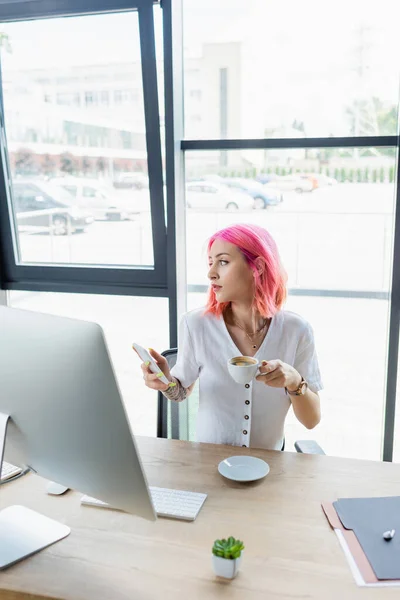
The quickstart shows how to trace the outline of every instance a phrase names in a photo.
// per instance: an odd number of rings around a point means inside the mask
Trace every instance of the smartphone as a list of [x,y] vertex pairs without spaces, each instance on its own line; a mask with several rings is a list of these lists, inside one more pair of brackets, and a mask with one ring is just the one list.
[[[147,350],[138,344],[134,343],[133,342],[132,347],[137,353],[141,359],[143,363],[150,362],[149,367],[151,371],[155,374],[159,373],[160,369],[156,362]],[[159,378],[162,383],[168,384],[170,383],[164,374],[163,376]]]

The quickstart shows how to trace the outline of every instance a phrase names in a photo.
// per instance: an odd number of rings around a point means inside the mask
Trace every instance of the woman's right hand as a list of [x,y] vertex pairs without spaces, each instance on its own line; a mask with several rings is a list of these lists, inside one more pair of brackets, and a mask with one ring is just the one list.
[[172,383],[172,378],[170,372],[169,366],[166,358],[161,355],[153,349],[149,348],[149,352],[156,362],[160,370],[160,372],[156,374],[151,371],[148,364],[142,363],[141,367],[143,372],[143,376],[146,386],[152,389],[160,391],[164,391],[170,387],[172,387],[171,384],[164,384],[159,378],[163,373],[167,379]]

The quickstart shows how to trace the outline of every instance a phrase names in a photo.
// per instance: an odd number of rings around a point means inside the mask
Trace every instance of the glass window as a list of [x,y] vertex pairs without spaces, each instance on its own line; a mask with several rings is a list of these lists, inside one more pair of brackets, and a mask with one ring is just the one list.
[[[69,207],[55,216],[64,227],[53,228],[51,215],[36,210],[35,215],[25,217],[23,226],[18,209],[14,211],[17,263],[108,265],[118,265],[134,267],[154,267],[149,190],[121,185],[120,176],[127,172],[139,172],[147,179],[147,158],[138,17],[137,12],[129,12],[10,23],[3,24],[0,29],[7,35],[11,52],[2,51],[2,72],[6,129],[12,181],[20,186],[36,185],[41,188],[54,182],[53,190],[47,189],[46,195],[57,202],[65,184],[64,193],[73,186],[76,203],[68,196]],[[86,205],[80,200],[85,182],[106,188],[105,199],[94,191],[93,198],[99,197],[99,205]],[[111,101],[123,89],[123,105],[117,107]],[[39,220],[41,224],[40,234],[34,231]],[[29,230],[28,218],[34,219]]]
[[99,192],[94,188],[93,188],[85,186],[83,188],[83,196],[92,198],[99,194]]
[[114,99],[115,103],[119,104],[123,104],[130,103],[134,100],[137,100],[137,96],[136,99],[133,90],[116,90],[114,93]]
[[[352,136],[397,134],[399,54],[397,46],[397,26],[400,15],[400,5],[392,0],[383,0],[378,5],[360,0],[340,0],[327,12],[325,3],[315,0],[296,2],[292,0],[247,0],[220,0],[217,4],[211,0],[185,0],[183,6],[185,109],[185,135],[187,139],[206,138],[255,138]],[[195,122],[191,116],[198,114],[201,108],[201,123]]]
[[78,195],[77,194],[77,186],[69,185],[63,185],[64,189],[70,193],[74,196]]
[[100,104],[104,105],[108,105],[109,103],[109,92],[107,91],[101,91],[100,94]]
[[[381,451],[383,410],[385,395],[390,287],[392,262],[395,195],[395,149],[351,148],[343,150],[338,149],[201,152],[185,152],[185,171],[188,179],[216,180],[219,193],[186,191],[188,310],[204,305],[208,288],[206,252],[206,242],[215,231],[235,223],[254,223],[265,227],[276,240],[288,277],[289,296],[285,308],[298,313],[310,322],[314,330],[324,388],[321,393],[322,422],[315,430],[307,431],[290,412],[286,422],[285,432],[288,450],[296,439],[316,439],[328,454],[379,460]],[[188,412],[195,420],[195,408]],[[236,189],[237,180],[243,189]]]
[[95,92],[85,92],[85,101],[87,106],[90,105],[97,104],[97,93]]
[[74,105],[78,106],[80,103],[80,97],[79,93],[67,93],[63,92],[61,93],[57,93],[56,98],[56,102],[57,104],[68,105],[70,106]]
[[[115,296],[80,294],[67,294],[24,292],[10,291],[10,306],[14,307],[96,322],[103,328],[117,378],[134,434],[156,436],[157,410],[157,393],[144,385],[140,360],[132,349],[132,342],[136,342],[145,347],[152,347],[161,352],[168,348],[169,333],[168,300],[163,298]],[[147,326],[151,320],[152,326]]]

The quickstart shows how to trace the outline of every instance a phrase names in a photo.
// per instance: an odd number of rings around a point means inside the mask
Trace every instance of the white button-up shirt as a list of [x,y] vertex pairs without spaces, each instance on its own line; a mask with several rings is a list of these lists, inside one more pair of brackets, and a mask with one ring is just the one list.
[[[183,316],[179,330],[177,362],[171,372],[186,388],[199,378],[199,406],[196,428],[196,441],[223,444],[228,444],[280,450],[283,444],[285,419],[291,404],[290,396],[286,395],[284,388],[274,388],[257,381],[244,385],[236,383],[231,377],[227,368],[227,362],[230,358],[242,355],[230,335],[223,318],[204,313],[204,309],[196,309]],[[273,317],[266,335],[255,356],[260,361],[278,359],[293,366],[308,383],[311,390],[317,392],[322,389],[322,385],[311,326],[300,316],[292,312],[281,310]]]

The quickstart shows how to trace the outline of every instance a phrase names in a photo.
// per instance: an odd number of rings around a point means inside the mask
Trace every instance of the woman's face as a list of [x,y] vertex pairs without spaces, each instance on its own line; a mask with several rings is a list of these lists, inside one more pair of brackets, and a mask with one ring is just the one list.
[[208,276],[215,293],[218,302],[252,302],[254,294],[254,281],[253,272],[240,250],[234,244],[216,239],[209,252],[209,269]]

